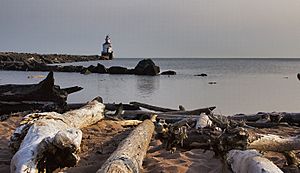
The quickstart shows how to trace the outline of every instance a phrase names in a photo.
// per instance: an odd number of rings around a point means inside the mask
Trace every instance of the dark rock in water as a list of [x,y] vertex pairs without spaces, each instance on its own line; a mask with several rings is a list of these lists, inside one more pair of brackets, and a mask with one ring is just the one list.
[[129,74],[134,75],[135,73],[135,69],[128,69],[127,72]]
[[93,71],[90,72],[97,73],[107,73],[107,70],[105,66],[99,63],[97,65],[93,70]]
[[108,71],[109,74],[128,74],[128,69],[124,67],[117,66],[113,66],[109,68]]
[[159,74],[160,70],[161,69],[157,66],[147,66],[144,71],[144,74],[142,75],[149,75],[154,76]]
[[71,65],[67,66],[63,66],[60,70],[62,72],[81,72],[83,70],[83,66],[76,66]]
[[212,82],[208,82],[208,84],[214,85],[218,83],[214,81],[210,81]]
[[92,73],[94,72],[95,66],[94,65],[90,65],[90,66],[86,68]]
[[298,73],[297,76],[298,80],[300,80],[300,73]]
[[145,60],[141,60],[137,65],[134,70],[135,70],[135,74],[138,75],[150,75],[155,76],[153,75],[158,75],[160,71],[160,68],[157,66],[155,64],[151,59],[143,59]]
[[199,74],[193,76],[199,76],[204,77],[209,76],[207,74],[203,73]]
[[160,74],[162,75],[176,75],[176,72],[171,70],[167,70],[169,71],[165,71]]
[[89,68],[85,68],[79,73],[86,75],[90,74],[91,72],[87,69]]

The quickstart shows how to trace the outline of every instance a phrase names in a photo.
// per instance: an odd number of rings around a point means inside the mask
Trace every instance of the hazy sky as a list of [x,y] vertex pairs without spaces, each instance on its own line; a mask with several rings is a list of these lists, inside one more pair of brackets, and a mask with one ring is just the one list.
[[106,34],[110,34],[116,57],[148,57],[152,58],[159,57],[300,57],[300,0],[294,0],[126,0],[4,0],[0,0],[0,51],[34,52],[43,53],[93,54],[98,54]]

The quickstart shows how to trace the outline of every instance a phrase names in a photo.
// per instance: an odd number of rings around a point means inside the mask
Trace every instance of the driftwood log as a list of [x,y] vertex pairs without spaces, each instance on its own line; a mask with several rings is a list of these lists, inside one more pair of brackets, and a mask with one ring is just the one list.
[[[120,104],[112,103],[104,103],[105,105],[105,109],[109,111],[116,111],[120,105],[121,103]],[[136,106],[137,105],[127,104],[122,104],[123,108],[123,110],[140,110],[140,107]],[[73,109],[77,109],[81,107],[87,103],[72,103],[67,105],[67,109],[71,110]]]
[[255,150],[244,150],[246,151],[238,150],[232,150],[228,152],[227,157],[227,162],[231,167],[231,168],[234,173],[246,173],[244,172],[251,173],[283,173],[274,163],[267,159],[262,157],[262,154],[259,153]]
[[280,112],[270,112],[272,113],[264,112],[258,112],[260,113],[247,115],[243,114],[239,114],[232,116],[227,117],[232,120],[241,121],[243,120],[249,122],[256,122],[258,123],[265,122],[263,123],[267,122],[275,124],[276,123],[278,124],[279,122],[296,123],[300,123],[300,113],[296,113]]
[[179,111],[161,112],[148,111],[140,110],[127,110],[123,111],[121,117],[125,119],[150,119],[153,115],[157,115],[157,119],[165,119],[167,123],[168,122],[171,123],[179,121],[185,118],[193,118],[197,119],[201,113],[211,114],[210,113],[211,111],[215,109],[215,107],[209,107],[207,108],[202,108],[188,111],[184,111],[178,110]]
[[144,103],[136,102],[130,102],[130,104],[140,107],[145,108],[149,110],[161,112],[165,112],[178,111],[178,110],[166,108],[155,106]]
[[104,118],[104,106],[100,101],[103,99],[99,98],[90,102],[85,106],[77,110],[70,111],[63,114],[61,114],[54,112],[36,113],[27,115],[20,124],[22,124],[15,131],[10,141],[10,147],[17,151],[11,161],[11,173],[33,173],[46,171],[50,172],[60,167],[73,166],[78,162],[79,158],[76,154],[80,148],[82,133],[79,129],[93,124]]
[[31,109],[35,109],[47,106],[52,104],[62,106],[66,105],[67,96],[72,93],[82,90],[83,88],[77,86],[68,88],[61,89],[58,85],[54,85],[54,81],[53,72],[49,72],[48,76],[44,80],[37,84],[18,85],[14,84],[2,85],[0,87],[0,114],[22,111]]
[[[267,151],[282,152],[286,152],[294,150],[300,150],[300,136],[290,137],[282,137],[282,136],[267,134],[269,135],[259,134],[255,134],[256,136],[255,135],[256,140],[249,142],[248,147],[250,149],[256,149],[260,151]],[[252,136],[248,137],[251,138],[251,137]]]
[[134,129],[126,139],[121,142],[116,150],[108,159],[102,166],[100,170],[97,171],[97,173],[113,173],[117,172],[122,173],[139,173],[142,168],[142,166],[143,160],[146,154],[152,135],[154,131],[154,126],[153,122],[149,120],[145,120],[144,122]]

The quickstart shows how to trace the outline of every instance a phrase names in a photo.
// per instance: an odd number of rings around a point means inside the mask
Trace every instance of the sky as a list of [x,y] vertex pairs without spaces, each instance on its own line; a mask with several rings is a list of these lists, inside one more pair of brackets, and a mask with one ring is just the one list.
[[32,52],[41,53],[86,54],[100,54],[102,44],[107,33],[111,36],[115,56],[121,58],[152,58],[175,57],[179,58],[240,57],[262,57],[266,58],[279,57],[300,57],[300,0],[294,0],[128,0],[49,0],[0,0],[0,51]]

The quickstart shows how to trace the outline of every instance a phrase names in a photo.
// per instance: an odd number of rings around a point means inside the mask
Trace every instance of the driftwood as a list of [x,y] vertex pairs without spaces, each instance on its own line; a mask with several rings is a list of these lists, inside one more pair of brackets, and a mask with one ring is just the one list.
[[6,102],[8,101],[0,101],[0,115],[3,114],[9,114],[15,112],[21,112],[29,110],[46,110],[44,109],[50,106],[54,106],[57,110],[58,107],[62,107],[54,103],[49,101],[21,101],[17,102],[13,101]]
[[214,151],[215,155],[223,160],[227,160],[233,171],[234,172],[283,172],[270,161],[264,158],[257,152],[254,150],[263,151],[270,151],[283,153],[285,155],[289,165],[299,165],[300,161],[292,151],[296,150],[300,150],[300,136],[292,137],[283,137],[275,135],[270,135],[258,134],[252,131],[247,130],[247,126],[245,122],[237,122],[222,116],[216,116],[211,114],[206,116],[200,115],[198,119],[185,119],[173,124],[168,124],[163,121],[159,121],[156,125],[157,138],[163,142],[163,147],[173,152],[176,148],[180,148],[189,150],[195,148]]
[[213,106],[211,107],[196,109],[188,111],[174,111],[162,113],[162,115],[167,114],[183,115],[200,115],[201,113],[210,114],[211,114],[211,112],[217,107]]
[[[106,110],[111,111],[115,111],[119,108],[117,107],[121,104],[109,103],[104,103],[105,107]],[[67,107],[68,110],[77,109],[83,106],[84,105],[86,104],[84,103],[70,103],[72,104],[68,104]],[[140,108],[138,106],[130,104],[122,104],[123,108],[123,110],[140,110]]]
[[212,124],[212,122],[206,114],[200,114],[199,118],[197,120],[195,127],[195,129],[200,129],[211,126]]
[[13,84],[5,85],[1,85],[0,88],[0,95],[1,101],[50,101],[59,103],[63,103],[66,101],[68,94],[79,91],[83,88],[77,86],[69,88],[62,89],[61,90],[59,86],[54,85],[54,83],[53,72],[50,72],[46,78],[44,80],[37,84],[19,85],[11,85]]
[[265,122],[279,123],[280,122],[296,123],[300,123],[300,113],[296,113],[280,112],[270,112],[272,113],[258,112],[260,113],[247,115],[243,114],[239,114],[232,116],[230,116],[227,118],[238,121],[244,120],[245,121],[255,122],[263,120],[267,120]]
[[186,118],[198,118],[201,113],[211,114],[209,113],[216,107],[209,107],[207,108],[203,108],[187,111],[179,111],[163,112],[163,113],[151,111],[137,110],[125,110],[122,114],[121,116],[126,119],[148,119],[154,114],[156,114],[158,119],[164,119],[164,118],[172,120],[173,118],[175,121],[180,120]]
[[[48,112],[52,111],[60,113],[64,113],[64,112],[76,109],[83,107],[87,103],[72,103],[64,105],[59,105],[55,103],[47,101],[43,102],[44,101],[28,101],[14,102],[0,101],[0,121],[6,120],[6,119],[10,117],[10,115],[13,111],[13,113],[28,111],[37,112],[35,111],[44,112]],[[105,107],[105,110],[112,111],[116,111],[118,107],[121,104],[109,103],[104,103]],[[136,106],[129,104],[122,104],[124,110],[140,110],[140,108]]]
[[51,104],[56,105],[63,106],[66,104],[67,96],[72,93],[82,90],[83,88],[77,86],[68,88],[61,89],[60,87],[54,84],[53,72],[50,72],[46,78],[38,84],[18,85],[11,84],[5,85],[0,85],[0,114],[15,112],[28,110],[39,109],[46,106]]
[[161,112],[165,112],[178,111],[178,110],[166,108],[155,106],[143,103],[137,102],[130,102],[130,104],[140,107],[145,108],[149,110]]
[[124,127],[129,126],[136,126],[142,123],[144,121],[136,120],[120,120],[122,121],[117,121],[117,123]]
[[[280,137],[282,136],[267,134],[269,135],[257,134],[256,135],[256,140],[252,141],[248,144],[248,148],[251,149],[256,149],[262,151],[268,151],[283,152],[295,150],[300,150],[300,136],[292,137]],[[251,137],[252,136],[248,137],[251,138]]]
[[142,167],[143,160],[146,154],[151,138],[154,131],[154,125],[150,120],[146,120],[141,124],[137,127],[137,128],[133,130],[127,138],[121,142],[116,150],[108,159],[102,166],[100,170],[97,171],[97,173],[112,173],[116,172],[129,173],[139,173]]
[[287,159],[288,164],[298,166],[300,161],[292,151],[296,150],[300,150],[300,137],[282,137],[275,135],[268,135],[258,134],[247,130],[248,127],[244,121],[240,122],[229,119],[223,116],[208,114],[209,115],[202,114],[196,119],[185,119],[173,124],[168,124],[161,120],[156,125],[156,131],[157,133],[156,138],[160,139],[163,144],[162,146],[168,150],[173,151],[177,148],[180,148],[189,150],[195,148],[214,151],[215,155],[228,163],[231,167],[233,172],[249,172],[253,173],[260,172],[282,172],[277,166],[267,159],[262,157],[256,150],[261,151],[270,151],[284,153]]
[[152,119],[150,118],[154,115],[157,115],[157,119],[163,119],[167,122],[170,123],[174,123],[183,119],[187,118],[191,118],[197,120],[195,119],[199,118],[199,115],[181,115],[171,114],[159,113],[147,111],[139,110],[135,111],[125,110],[121,115],[122,118],[127,119],[135,119],[139,120]]
[[267,159],[262,157],[262,154],[259,153],[255,150],[247,150],[243,151],[239,150],[232,150],[228,152],[227,157],[227,162],[231,167],[232,171],[235,173],[245,173],[243,172],[252,173],[283,173],[274,163]]
[[100,101],[103,99],[99,98],[90,102],[85,106],[77,110],[70,111],[63,114],[61,114],[54,112],[36,113],[27,115],[20,124],[22,125],[16,129],[10,141],[10,147],[17,151],[11,161],[11,173],[15,172],[19,173],[24,172],[28,173],[42,171],[52,171],[59,167],[73,166],[78,162],[79,158],[76,154],[80,148],[82,133],[79,129],[93,124],[104,118],[104,106]]
[[254,133],[247,130],[244,122],[237,122],[229,120],[225,117],[219,117],[208,115],[209,121],[206,116],[201,116],[197,119],[188,119],[190,123],[182,124],[182,126],[186,126],[188,129],[185,135],[189,137],[183,141],[183,145],[177,145],[180,143],[174,143],[173,139],[178,138],[177,130],[183,127],[178,127],[177,123],[165,126],[166,130],[168,134],[166,138],[162,139],[164,141],[173,142],[173,146],[168,147],[169,149],[173,147],[178,147],[189,149],[194,148],[211,149],[218,153],[222,155],[232,149],[256,149],[262,151],[267,151],[284,152],[294,150],[300,150],[300,136],[292,137],[284,137],[276,135],[267,135]]

